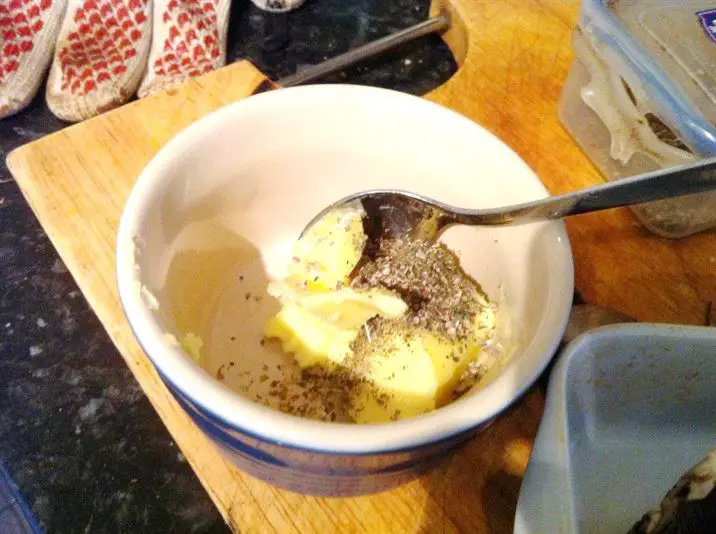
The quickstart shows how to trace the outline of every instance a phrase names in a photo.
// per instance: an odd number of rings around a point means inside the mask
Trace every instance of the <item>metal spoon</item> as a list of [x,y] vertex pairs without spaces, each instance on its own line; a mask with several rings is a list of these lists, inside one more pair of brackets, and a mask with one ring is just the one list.
[[328,212],[343,207],[362,207],[365,213],[364,227],[368,240],[366,250],[375,249],[381,239],[404,235],[429,240],[437,239],[443,230],[454,224],[475,225],[514,225],[543,220],[560,219],[564,217],[657,200],[716,190],[716,156],[692,164],[660,170],[613,182],[557,196],[505,207],[486,209],[469,209],[454,207],[424,196],[401,190],[372,190],[356,193],[335,202],[320,212],[306,227],[303,232]]

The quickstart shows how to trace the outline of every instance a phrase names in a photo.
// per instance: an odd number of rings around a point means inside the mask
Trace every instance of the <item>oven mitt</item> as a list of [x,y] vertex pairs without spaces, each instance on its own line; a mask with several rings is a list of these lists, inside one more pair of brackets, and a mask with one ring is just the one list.
[[202,75],[224,65],[226,60],[226,43],[229,15],[230,0],[175,0],[161,1],[157,0],[154,4],[153,37],[147,70],[139,88],[138,96],[143,97],[166,89],[187,79]]
[[60,31],[47,85],[46,97],[49,108],[59,118],[73,122],[85,119],[124,104],[133,96],[139,84],[146,65],[151,39],[152,0],[68,0],[67,10]]
[[66,0],[1,0],[0,5],[0,118],[17,113],[29,104],[39,89],[49,64],[52,59],[55,43],[66,6]]

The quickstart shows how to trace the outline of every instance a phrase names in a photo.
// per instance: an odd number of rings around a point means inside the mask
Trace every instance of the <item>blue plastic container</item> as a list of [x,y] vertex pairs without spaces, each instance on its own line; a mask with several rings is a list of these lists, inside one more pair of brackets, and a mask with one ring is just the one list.
[[514,530],[515,534],[559,533],[570,534],[624,533],[650,509],[659,504],[666,493],[684,472],[703,459],[716,443],[716,328],[662,326],[639,324],[604,327],[583,335],[568,346],[553,370],[547,394],[547,405],[520,493]]

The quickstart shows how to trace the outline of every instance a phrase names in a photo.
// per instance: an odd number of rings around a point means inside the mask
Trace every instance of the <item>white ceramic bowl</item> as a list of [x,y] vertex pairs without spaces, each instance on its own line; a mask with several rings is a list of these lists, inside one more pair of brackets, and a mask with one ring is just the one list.
[[[239,390],[247,385],[242,374],[255,376],[287,356],[260,342],[262,325],[278,306],[266,293],[267,280],[281,276],[290,259],[290,247],[308,220],[329,203],[348,194],[375,187],[408,189],[462,207],[493,207],[547,196],[547,191],[526,164],[497,138],[462,116],[420,98],[377,88],[321,85],[271,91],[222,108],[187,128],[158,153],[140,176],[122,215],[117,248],[118,284],[122,303],[135,335],[172,392],[201,428],[243,469],[283,487],[312,493],[351,494],[372,491],[402,482],[423,469],[439,455],[454,449],[519,398],[545,368],[562,336],[573,294],[573,265],[568,237],[561,221],[500,228],[452,228],[443,238],[459,254],[464,268],[480,282],[490,297],[498,301],[503,363],[473,391],[456,402],[421,417],[387,424],[355,425],[316,422],[288,415],[247,399]],[[166,333],[179,337],[191,331],[206,342],[200,368]]]

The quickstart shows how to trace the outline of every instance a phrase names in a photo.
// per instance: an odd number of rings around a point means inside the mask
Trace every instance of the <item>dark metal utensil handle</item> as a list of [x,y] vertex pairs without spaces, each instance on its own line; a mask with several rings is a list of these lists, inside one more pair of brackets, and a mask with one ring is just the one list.
[[442,12],[438,16],[372,42],[300,71],[293,75],[284,78],[275,82],[282,87],[289,87],[307,83],[340,71],[354,64],[368,59],[425,35],[443,31],[449,28],[450,20],[447,12]]

